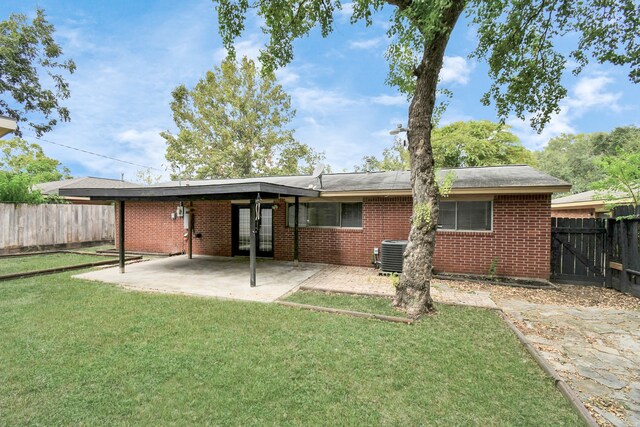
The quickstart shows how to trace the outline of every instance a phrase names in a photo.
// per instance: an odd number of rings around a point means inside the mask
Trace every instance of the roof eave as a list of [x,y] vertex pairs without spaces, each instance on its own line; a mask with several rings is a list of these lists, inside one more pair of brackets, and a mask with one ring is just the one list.
[[59,192],[61,196],[88,197],[94,200],[168,200],[193,199],[228,200],[237,198],[243,195],[254,195],[261,194],[261,197],[282,196],[319,197],[319,191],[315,190],[261,182],[255,183],[227,184],[222,184],[206,186],[156,187],[126,188],[113,188],[109,189],[93,188],[61,188]]

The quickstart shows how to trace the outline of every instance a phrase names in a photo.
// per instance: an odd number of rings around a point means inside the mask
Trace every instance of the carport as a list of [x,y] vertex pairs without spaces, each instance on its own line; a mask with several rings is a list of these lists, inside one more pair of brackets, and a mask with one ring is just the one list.
[[[118,205],[118,241],[120,273],[125,273],[125,202],[130,201],[172,201],[185,202],[199,200],[226,200],[249,199],[249,221],[251,225],[249,259],[250,287],[256,286],[256,234],[258,230],[260,206],[262,199],[275,199],[283,197],[291,197],[295,198],[294,237],[294,264],[299,263],[299,232],[298,228],[299,220],[299,197],[318,197],[320,192],[316,190],[264,182],[237,182],[226,184],[159,186],[132,188],[112,188],[108,189],[90,188],[82,188],[60,189],[60,196],[88,197],[92,200],[113,201]],[[192,258],[193,221],[187,221],[188,259]]]

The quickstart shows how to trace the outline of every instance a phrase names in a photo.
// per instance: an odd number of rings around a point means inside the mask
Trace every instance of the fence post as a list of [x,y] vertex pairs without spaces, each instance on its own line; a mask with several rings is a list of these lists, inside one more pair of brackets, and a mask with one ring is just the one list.
[[613,282],[612,273],[610,265],[611,260],[613,256],[613,230],[615,223],[615,219],[605,219],[606,235],[604,272],[605,276],[605,287],[609,288],[613,288]]

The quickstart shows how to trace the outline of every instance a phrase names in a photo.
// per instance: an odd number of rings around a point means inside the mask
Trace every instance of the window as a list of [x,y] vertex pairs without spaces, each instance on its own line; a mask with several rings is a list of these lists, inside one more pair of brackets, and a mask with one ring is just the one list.
[[[299,203],[299,227],[344,227],[358,228],[362,227],[362,202],[350,203],[317,202]],[[287,223],[289,227],[294,227],[295,219],[295,204],[288,204],[288,219]]]
[[438,224],[438,228],[444,230],[490,231],[492,228],[492,201],[471,201],[469,202],[440,202],[440,211]]

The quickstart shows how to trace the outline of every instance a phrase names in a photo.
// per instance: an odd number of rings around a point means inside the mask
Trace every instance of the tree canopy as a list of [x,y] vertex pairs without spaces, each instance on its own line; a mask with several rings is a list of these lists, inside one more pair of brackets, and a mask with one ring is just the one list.
[[633,207],[637,208],[640,202],[640,152],[636,152],[627,154],[623,156],[604,156],[596,161],[596,165],[602,173],[602,178],[593,184],[593,189],[600,190],[600,194],[604,196],[606,200],[613,202],[622,198],[628,199]]
[[53,181],[70,178],[70,170],[58,161],[45,155],[40,145],[34,143],[30,143],[20,138],[14,138],[12,139],[0,139],[0,170],[3,171],[26,176],[31,184]]
[[[492,83],[481,100],[485,105],[494,104],[501,121],[513,114],[540,130],[560,108],[560,102],[567,92],[563,84],[564,73],[570,61],[576,64],[572,71],[577,76],[593,58],[599,63],[629,66],[629,79],[636,83],[640,81],[640,8],[634,0],[591,0],[576,2],[564,0],[423,0],[353,0],[351,22],[363,21],[368,25],[373,24],[372,16],[388,6],[392,8],[387,33],[390,44],[385,53],[389,68],[387,82],[411,98],[407,138],[411,169],[413,220],[399,284],[396,288],[394,303],[414,317],[434,308],[429,291],[439,209],[439,199],[431,140],[440,72],[450,37],[461,15],[465,12],[477,35],[478,42],[472,52],[472,58],[487,62]],[[234,55],[234,42],[242,33],[251,7],[262,20],[262,30],[270,38],[259,56],[266,73],[292,62],[294,40],[306,36],[316,26],[325,37],[333,30],[334,14],[343,7],[341,1],[309,0],[276,0],[256,2],[245,0],[215,0],[223,45]]]
[[[518,164],[524,164],[535,165],[536,161],[534,154],[522,145],[518,138],[506,126],[488,121],[461,121],[433,129],[431,137],[434,161],[437,168],[448,168]],[[394,170],[410,170],[409,153],[405,143],[397,137],[393,145],[384,150],[382,160],[372,156],[365,156],[360,165],[355,166],[356,171],[365,170],[371,171]]]
[[168,131],[161,134],[167,143],[166,157],[171,166],[174,178],[229,178],[287,174],[308,173],[323,156],[308,146],[295,140],[293,131],[287,127],[296,113],[291,107],[290,97],[277,82],[274,73],[261,74],[252,60],[244,58],[238,63],[229,57],[211,71],[190,90],[181,84],[174,90],[171,106],[175,123],[180,131],[175,135]]
[[598,165],[603,156],[625,156],[640,153],[640,128],[633,126],[617,127],[609,133],[603,132],[588,134],[564,134],[550,140],[543,150],[536,153],[537,164],[540,169],[554,176],[562,179],[572,184],[572,193],[579,193],[592,189],[593,185],[605,178],[605,171]]
[[58,120],[69,121],[70,117],[68,109],[58,103],[70,96],[69,86],[63,74],[67,73],[72,74],[76,67],[72,59],[63,59],[63,51],[54,38],[54,26],[48,22],[42,9],[37,9],[35,18],[29,23],[26,16],[21,14],[11,14],[8,19],[0,22],[0,114],[15,119],[18,123],[17,136],[23,135],[20,123],[27,123],[39,137],[49,131],[57,124]]

